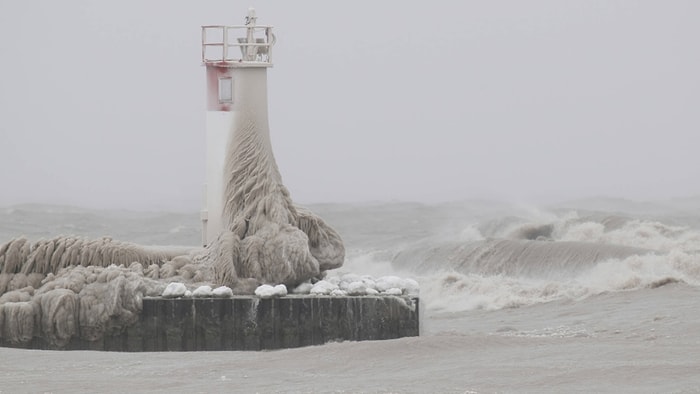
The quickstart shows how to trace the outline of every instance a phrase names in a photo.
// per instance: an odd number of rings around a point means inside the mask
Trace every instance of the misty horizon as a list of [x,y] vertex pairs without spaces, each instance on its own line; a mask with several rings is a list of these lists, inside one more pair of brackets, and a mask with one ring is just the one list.
[[697,155],[700,94],[700,54],[694,42],[700,31],[694,19],[700,5],[692,1],[652,2],[572,2],[438,3],[358,2],[335,4],[308,1],[289,4],[210,2],[206,4],[53,2],[0,3],[0,35],[5,61],[0,69],[0,206],[34,203],[108,209],[199,211],[205,174],[205,81],[200,59],[200,25],[241,24],[249,5],[257,8],[258,23],[275,25],[277,42],[268,80],[270,130],[275,157],[292,198],[301,204],[400,201],[428,203],[475,200],[511,201],[538,204],[597,197],[652,201],[700,196],[700,162]]

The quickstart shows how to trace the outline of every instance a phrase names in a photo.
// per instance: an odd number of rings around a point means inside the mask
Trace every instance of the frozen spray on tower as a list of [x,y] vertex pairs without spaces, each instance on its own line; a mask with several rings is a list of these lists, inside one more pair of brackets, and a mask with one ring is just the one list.
[[203,245],[209,245],[223,228],[223,213],[225,201],[224,190],[224,174],[227,146],[236,131],[236,120],[240,121],[241,114],[245,112],[246,120],[254,122],[257,128],[264,131],[261,135],[269,139],[267,92],[267,68],[272,66],[271,60],[272,48],[275,42],[271,26],[258,25],[255,10],[250,7],[244,26],[230,26],[218,25],[202,26],[202,61],[206,68],[207,94],[206,136],[207,144],[206,183],[204,187],[203,208],[201,212]]
[[271,66],[271,51],[274,40],[271,27],[257,25],[255,11],[250,9],[244,26],[203,26],[202,56],[207,76],[207,177],[205,195],[205,206],[202,212],[203,230],[202,238],[207,250],[207,261],[212,264],[216,282],[234,288],[242,289],[255,283],[272,283],[293,286],[322,275],[324,271],[340,267],[344,260],[344,248],[341,237],[319,217],[307,209],[293,203],[288,189],[284,185],[274,157],[269,131],[267,101],[267,68]]

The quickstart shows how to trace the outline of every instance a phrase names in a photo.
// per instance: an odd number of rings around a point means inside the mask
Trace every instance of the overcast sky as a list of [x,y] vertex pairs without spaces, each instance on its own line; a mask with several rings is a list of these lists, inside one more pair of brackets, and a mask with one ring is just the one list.
[[398,200],[430,202],[482,198],[537,202],[592,196],[656,199],[700,194],[700,1],[519,1],[185,1],[0,1],[0,206],[29,202],[53,203],[102,208],[199,210],[205,173],[205,81],[200,59],[200,26],[204,24],[241,24],[249,6],[257,7],[258,23],[275,25],[274,67],[268,70],[270,124],[273,147],[285,183],[298,203]]

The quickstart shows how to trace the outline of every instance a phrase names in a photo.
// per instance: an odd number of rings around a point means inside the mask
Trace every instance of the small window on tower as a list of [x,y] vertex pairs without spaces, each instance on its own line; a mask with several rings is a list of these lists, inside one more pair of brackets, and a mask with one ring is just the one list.
[[233,99],[233,83],[232,78],[228,77],[223,78],[219,78],[219,103],[232,103]]

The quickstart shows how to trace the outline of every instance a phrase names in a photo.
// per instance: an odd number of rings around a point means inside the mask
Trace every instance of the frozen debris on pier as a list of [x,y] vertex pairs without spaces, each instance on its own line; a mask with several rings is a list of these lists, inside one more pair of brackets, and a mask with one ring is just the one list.
[[286,296],[288,294],[287,289],[285,285],[281,284],[274,286],[265,284],[258,287],[255,291],[255,295],[261,298],[265,298],[282,297]]
[[328,277],[313,284],[309,283],[303,283],[293,290],[294,294],[326,295],[339,296],[369,296],[376,295],[415,296],[419,295],[419,283],[413,279],[405,279],[395,276],[385,276],[375,279],[371,276],[366,275],[362,276],[355,274],[345,274],[341,276],[334,275]]

